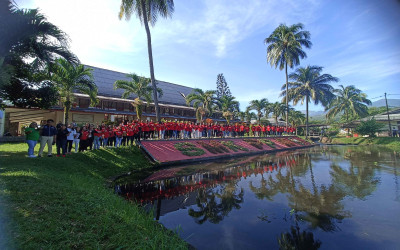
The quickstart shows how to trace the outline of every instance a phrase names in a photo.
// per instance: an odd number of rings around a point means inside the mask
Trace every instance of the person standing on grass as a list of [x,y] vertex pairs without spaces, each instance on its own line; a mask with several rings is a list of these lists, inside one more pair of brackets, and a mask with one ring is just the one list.
[[32,122],[29,127],[25,129],[26,139],[26,141],[28,145],[28,157],[35,158],[33,157],[37,157],[34,154],[34,149],[39,139],[39,132],[37,129],[37,123],[33,122]]
[[122,129],[118,127],[117,127],[115,131],[116,142],[115,145],[116,148],[120,147],[121,145],[123,134]]
[[58,129],[57,137],[56,138],[57,156],[58,158],[60,155],[60,148],[62,152],[62,156],[65,157],[67,148],[67,138],[70,133],[69,132],[64,124],[62,125],[61,125],[60,129]]
[[81,134],[82,132],[82,128],[75,128],[74,140],[73,141],[74,143],[75,153],[77,153],[79,148]]
[[89,137],[90,133],[87,128],[86,126],[82,128],[80,134],[79,148],[79,152],[82,152],[87,150],[88,145],[89,141]]
[[69,133],[69,135],[67,137],[67,154],[70,154],[72,149],[72,147],[74,140],[76,132],[76,130],[73,126],[73,124],[70,124],[67,128],[67,129]]
[[97,150],[95,149],[100,149],[100,138],[102,138],[102,131],[101,126],[98,126],[97,129],[95,129],[93,133],[94,141],[94,149]]
[[54,121],[55,120],[49,119],[48,118],[46,126],[44,124],[41,134],[40,147],[38,155],[40,157],[42,156],[45,145],[47,144],[48,148],[48,157],[52,157],[52,146],[56,140],[57,130],[53,125]]

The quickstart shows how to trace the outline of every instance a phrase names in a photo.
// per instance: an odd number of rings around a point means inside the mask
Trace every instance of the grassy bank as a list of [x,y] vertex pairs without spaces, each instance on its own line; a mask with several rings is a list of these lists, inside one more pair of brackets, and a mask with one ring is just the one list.
[[380,137],[373,138],[355,137],[345,138],[347,137],[338,137],[332,139],[332,144],[342,144],[363,145],[379,145],[387,147],[397,151],[400,151],[400,138]]
[[107,179],[130,171],[153,167],[145,158],[136,147],[94,151],[69,155],[65,158],[60,157],[26,158],[27,144],[18,144],[0,144],[0,207],[10,216],[8,221],[4,221],[10,228],[9,236],[16,248],[30,249],[99,248],[109,249],[114,248],[158,249],[160,248],[177,249],[187,248],[186,243],[154,221],[152,215],[147,214],[139,207],[114,194],[112,189],[107,186]]

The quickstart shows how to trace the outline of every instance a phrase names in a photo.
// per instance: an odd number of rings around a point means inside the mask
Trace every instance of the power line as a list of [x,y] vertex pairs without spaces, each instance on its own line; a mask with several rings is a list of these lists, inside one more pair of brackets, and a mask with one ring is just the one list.
[[369,98],[372,99],[382,98],[384,96],[377,96],[379,97]]

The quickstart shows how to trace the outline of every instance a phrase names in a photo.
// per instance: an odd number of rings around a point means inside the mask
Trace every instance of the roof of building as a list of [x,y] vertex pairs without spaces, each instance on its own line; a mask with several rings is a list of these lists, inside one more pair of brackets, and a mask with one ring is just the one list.
[[366,121],[371,119],[375,119],[376,121],[380,121],[384,122],[385,120],[387,123],[388,119],[388,113],[389,113],[390,120],[395,121],[400,121],[400,107],[399,109],[395,109],[388,112],[385,112],[380,114],[375,115],[366,117],[358,120],[355,122]]
[[[128,74],[120,72],[104,69],[88,65],[84,65],[87,67],[93,69],[92,73],[96,84],[98,88],[98,95],[106,96],[111,97],[121,98],[123,91],[122,89],[114,90],[113,85],[116,80],[130,80],[126,75]],[[163,96],[157,100],[161,103],[183,105],[187,105],[185,100],[180,93],[182,93],[186,96],[192,92],[193,88],[180,85],[172,83],[157,80],[157,86],[163,90]],[[138,96],[133,95],[130,97],[135,98]]]

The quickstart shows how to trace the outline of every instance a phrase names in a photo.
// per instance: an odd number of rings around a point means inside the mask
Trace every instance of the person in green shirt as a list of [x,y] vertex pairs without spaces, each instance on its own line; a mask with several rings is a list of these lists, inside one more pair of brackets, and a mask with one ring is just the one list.
[[34,149],[39,139],[39,132],[37,128],[37,123],[33,122],[32,122],[29,127],[25,129],[26,139],[26,141],[28,145],[28,157],[35,158],[33,157],[37,157],[34,154]]

